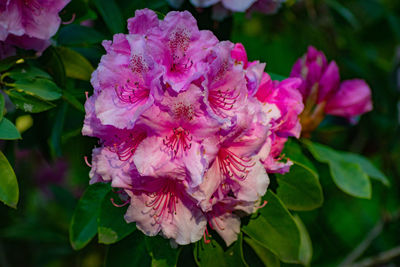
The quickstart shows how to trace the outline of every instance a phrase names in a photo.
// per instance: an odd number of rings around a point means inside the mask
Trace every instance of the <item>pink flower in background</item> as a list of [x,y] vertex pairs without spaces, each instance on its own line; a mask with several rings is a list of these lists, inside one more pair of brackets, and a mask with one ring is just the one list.
[[[291,90],[299,79],[291,79],[268,88],[271,92],[261,93],[269,96],[260,102],[257,98],[264,71],[265,64],[257,61],[248,62],[244,47],[240,44],[235,45],[228,41],[220,42],[210,31],[200,31],[194,18],[187,12],[169,12],[161,22],[153,11],[145,9],[136,11],[135,17],[128,20],[129,34],[115,34],[112,41],[103,41],[106,52],[91,79],[95,91],[85,104],[86,113],[82,134],[100,138],[100,147],[94,149],[92,155],[91,183],[100,182],[111,182],[111,186],[121,189],[123,197],[129,205],[125,218],[126,222],[135,222],[138,229],[150,236],[159,234],[180,244],[196,243],[207,231],[207,223],[220,234],[228,245],[235,241],[240,228],[240,214],[250,214],[256,211],[269,183],[266,167],[264,161],[269,157],[276,161],[288,136],[298,136],[299,127],[297,118],[300,108],[295,97]],[[276,145],[277,140],[283,141]]]
[[[207,8],[212,6],[213,10],[213,19],[218,20],[222,20],[231,14],[231,12],[246,12],[250,14],[256,12],[267,14],[274,14],[278,10],[282,3],[287,0],[189,0],[192,5],[198,8]],[[184,0],[167,0],[171,6],[175,8],[179,8],[183,4]]]
[[327,100],[327,104],[325,110],[327,114],[349,118],[359,115],[372,110],[371,91],[367,83],[363,80],[357,79],[352,80],[346,80],[342,82],[338,90],[334,96]]
[[61,22],[61,20],[58,14],[70,0],[6,0],[0,6],[0,41],[4,41],[7,43],[26,49],[33,49],[39,51],[45,50],[50,44],[49,40],[57,31]]
[[371,90],[366,82],[358,79],[340,82],[340,78],[339,69],[335,61],[328,62],[323,52],[317,50],[310,45],[306,54],[297,60],[292,69],[290,76],[301,78],[302,82],[299,89],[303,96],[305,107],[303,114],[301,116],[301,122],[303,127],[303,131],[306,137],[316,128],[327,114],[344,117],[354,122],[354,117],[372,110]]

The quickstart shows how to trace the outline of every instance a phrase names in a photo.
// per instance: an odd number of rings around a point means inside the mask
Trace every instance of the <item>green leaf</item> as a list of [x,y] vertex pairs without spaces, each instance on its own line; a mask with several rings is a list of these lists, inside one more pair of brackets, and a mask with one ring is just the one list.
[[3,118],[0,123],[0,140],[10,140],[21,139],[21,136],[19,132],[13,123],[6,118]]
[[180,250],[177,248],[171,248],[170,241],[160,236],[156,236],[154,237],[145,237],[145,241],[147,250],[152,259],[151,264],[152,267],[163,267],[176,266]]
[[245,262],[243,252],[243,246],[242,248],[243,242],[243,234],[239,233],[237,241],[228,248],[228,250],[224,253],[225,255],[225,259],[227,263],[228,266],[239,266],[248,267],[248,264]]
[[39,61],[42,67],[49,73],[50,73],[57,85],[63,88],[66,83],[65,70],[64,65],[59,54],[58,53],[55,47],[51,46],[45,50],[41,57],[39,57]]
[[112,203],[110,199],[112,198],[114,199],[119,197],[113,192],[109,192],[103,200],[101,204],[100,213],[98,219],[98,227],[99,243],[110,244],[114,243],[122,239],[133,232],[136,228],[134,223],[127,223],[124,219],[124,214],[126,213],[127,207],[115,207]]
[[305,266],[309,266],[311,262],[313,251],[312,247],[312,243],[307,230],[300,218],[297,214],[294,218],[300,232],[301,245],[300,248],[300,262]]
[[29,65],[25,65],[14,68],[10,71],[8,73],[8,77],[12,78],[13,80],[30,79],[39,78],[52,79],[52,77],[46,72],[38,68]]
[[288,208],[292,210],[302,211],[307,210],[311,210],[317,208],[321,206],[323,202],[323,197],[322,188],[319,182],[317,175],[309,169],[303,165],[297,163],[293,163],[295,164],[290,168],[290,172],[283,175],[281,174],[276,174],[277,179],[279,186],[277,189],[277,194],[278,196],[286,206]]
[[360,25],[358,21],[350,10],[341,4],[337,1],[333,0],[326,0],[326,3],[334,10],[346,20],[352,27],[356,29],[360,27]]
[[13,208],[17,208],[17,205],[19,197],[19,192],[18,183],[14,172],[12,168],[4,154],[0,150],[0,200],[5,204]]
[[285,145],[283,152],[283,154],[285,154],[289,156],[290,160],[306,167],[317,176],[318,176],[318,172],[314,165],[310,160],[309,158],[305,156],[300,145],[297,140],[293,139],[294,138],[289,138]]
[[299,263],[300,234],[296,224],[292,216],[281,201],[272,191],[268,190],[263,199],[269,203],[264,208],[259,209],[259,216],[250,220],[248,224],[242,227],[243,231],[254,240],[258,242],[268,249],[280,258],[281,261],[291,263]]
[[63,102],[57,109],[57,111],[53,126],[51,131],[51,135],[49,140],[49,144],[51,149],[52,156],[55,158],[56,157],[61,157],[62,155],[61,141],[64,125],[65,118],[67,113],[67,109],[68,107],[67,103]]
[[68,77],[88,81],[90,80],[91,74],[94,70],[91,64],[87,59],[77,52],[71,49],[64,47],[58,47],[57,50],[60,56],[65,67],[66,75]]
[[217,266],[220,267],[228,267],[228,265],[224,257],[224,251],[221,245],[213,238],[211,240],[210,238],[210,243],[206,244],[201,240],[196,243],[195,246],[194,253],[194,257],[196,262],[199,267]]
[[146,252],[146,247],[143,234],[139,231],[135,231],[129,236],[125,238],[119,242],[109,247],[106,257],[105,264],[106,267],[138,267],[136,266],[145,267],[150,267],[152,260],[147,251]]
[[330,162],[330,166],[331,174],[335,183],[345,192],[351,195],[362,198],[371,198],[371,186],[370,181],[368,176],[364,173],[359,165],[354,163],[343,161],[338,161],[334,162]]
[[326,146],[306,140],[302,141],[304,142],[311,153],[318,161],[326,163],[329,165],[332,178],[335,183],[341,190],[350,195],[361,198],[371,198],[371,186],[369,178],[365,172],[362,169],[359,164],[348,161],[341,153],[334,150]]
[[70,24],[61,28],[58,34],[58,43],[63,46],[67,45],[85,45],[98,44],[107,38],[103,34],[90,27],[87,27],[76,24]]
[[290,160],[295,164],[290,168],[290,172],[283,175],[281,174],[276,174],[277,179],[279,186],[277,190],[277,195],[287,207],[292,210],[311,210],[320,207],[323,202],[323,195],[322,188],[319,182],[318,174],[315,167],[312,163],[303,153],[299,144],[295,141],[289,139],[285,146],[283,153],[290,156]]
[[5,102],[3,94],[0,91],[0,123],[3,118],[5,106]]
[[124,31],[124,23],[122,19],[123,17],[119,8],[115,2],[114,0],[94,0],[94,3],[96,7],[100,13],[104,21],[111,32],[112,34],[121,33]]
[[12,57],[8,57],[2,60],[0,60],[0,72],[3,72],[7,70],[13,66],[13,65],[17,64],[17,61],[20,60],[20,57],[16,56],[10,56]]
[[15,104],[16,108],[20,109],[26,112],[35,113],[42,112],[50,109],[55,107],[55,105],[54,104],[50,102],[31,95],[29,95],[23,92],[19,92],[14,89],[11,89],[6,91],[12,102]]
[[71,105],[78,110],[84,113],[85,113],[84,105],[79,101],[76,97],[66,90],[64,90],[63,93],[63,98]]
[[11,86],[15,87],[19,92],[24,92],[27,94],[39,97],[45,100],[55,100],[59,99],[62,95],[62,90],[52,81],[47,79],[39,78],[34,79],[26,79],[16,80]]
[[385,185],[389,187],[390,183],[386,176],[378,169],[366,158],[360,155],[351,153],[347,153],[343,152],[342,155],[347,161],[359,164],[362,170],[369,176],[383,183]]
[[274,254],[269,250],[260,244],[256,241],[250,238],[246,237],[244,239],[247,244],[253,249],[256,254],[265,265],[265,266],[272,267],[278,267],[280,266],[280,262],[277,256]]
[[92,238],[96,235],[97,231],[97,218],[99,214],[101,204],[103,199],[111,189],[108,184],[100,183],[96,183],[88,187],[79,201],[71,220],[69,232],[70,242],[72,246],[75,250],[81,249],[89,243]]

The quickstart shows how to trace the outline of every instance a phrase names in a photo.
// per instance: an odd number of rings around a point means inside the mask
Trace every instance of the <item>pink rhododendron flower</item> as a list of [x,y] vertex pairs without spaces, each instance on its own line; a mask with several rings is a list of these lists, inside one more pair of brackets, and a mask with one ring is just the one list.
[[136,11],[135,17],[128,19],[128,34],[115,34],[112,41],[102,42],[106,52],[91,79],[94,91],[85,104],[86,113],[82,134],[100,138],[100,147],[93,149],[89,183],[110,182],[113,187],[118,188],[122,197],[129,206],[124,219],[128,222],[135,222],[138,229],[150,236],[159,234],[180,244],[186,244],[197,241],[207,234],[207,225],[219,233],[228,245],[235,241],[240,230],[240,216],[253,213],[259,208],[261,198],[266,192],[269,182],[267,171],[270,167],[265,165],[265,159],[271,157],[275,163],[288,136],[298,136],[299,127],[297,116],[301,107],[297,106],[298,95],[293,95],[291,91],[299,79],[292,79],[263,88],[269,92],[260,92],[265,64],[257,61],[248,62],[243,46],[226,41],[220,42],[210,31],[200,31],[194,18],[187,12],[169,12],[161,22],[153,11],[146,9]]
[[342,82],[338,90],[335,95],[328,100],[326,105],[325,112],[328,114],[350,118],[372,110],[371,91],[367,83],[363,80],[357,79],[352,80],[346,80]]
[[58,14],[70,0],[4,0],[0,6],[0,41],[4,41],[7,43],[26,49],[33,49],[37,51],[44,51],[50,44],[49,40],[57,31],[61,22],[61,20]]
[[328,62],[323,52],[317,50],[310,45],[306,54],[297,60],[292,69],[290,76],[301,78],[302,82],[299,89],[303,96],[305,106],[305,110],[301,116],[301,121],[303,128],[304,134],[307,135],[317,127],[323,119],[326,114],[345,117],[352,121],[354,117],[372,110],[371,92],[369,86],[362,80],[353,80],[340,82],[340,78],[339,69],[335,61]]

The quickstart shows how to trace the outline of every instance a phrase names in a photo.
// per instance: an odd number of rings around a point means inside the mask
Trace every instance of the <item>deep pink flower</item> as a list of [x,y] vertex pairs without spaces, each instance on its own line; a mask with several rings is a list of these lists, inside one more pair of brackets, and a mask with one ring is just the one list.
[[356,80],[340,82],[340,78],[339,69],[335,61],[327,62],[325,55],[310,45],[306,54],[301,58],[297,60],[292,69],[290,77],[297,77],[302,79],[302,83],[299,89],[303,96],[303,100],[305,105],[304,111],[301,115],[301,121],[303,128],[303,135],[308,136],[321,122],[324,118],[326,114],[345,117],[351,121],[356,116],[372,110],[372,104],[370,88],[363,80]]
[[25,49],[34,49],[38,51],[43,51],[50,43],[47,41],[55,34],[59,27],[61,20],[58,14],[70,0],[4,0],[3,3],[0,7],[0,41],[6,41]]
[[373,109],[371,98],[371,90],[368,85],[364,80],[356,79],[351,80],[347,80],[342,82],[339,89],[335,95],[327,101],[327,104],[324,111],[328,114],[345,117],[350,119],[355,116],[360,115],[369,111]]

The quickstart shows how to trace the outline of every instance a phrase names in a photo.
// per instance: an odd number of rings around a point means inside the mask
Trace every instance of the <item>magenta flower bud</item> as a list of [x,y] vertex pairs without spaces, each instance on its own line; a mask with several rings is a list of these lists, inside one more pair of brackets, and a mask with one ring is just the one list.
[[335,61],[331,61],[325,70],[321,78],[320,79],[318,89],[318,96],[317,103],[321,103],[323,101],[328,99],[337,92],[338,89],[340,84],[340,79],[339,70],[337,65]]
[[327,66],[327,60],[323,52],[316,50],[313,46],[309,46],[307,53],[297,60],[293,67],[291,72],[290,77],[297,77],[303,79],[303,83],[299,89],[303,96],[303,99],[305,99],[310,95],[312,87],[319,82]]
[[345,117],[350,119],[352,117],[371,111],[373,107],[371,97],[371,90],[367,83],[363,80],[359,79],[354,79],[352,80],[347,80],[342,82],[338,91],[333,97],[329,99],[325,108],[325,111],[327,114]]

